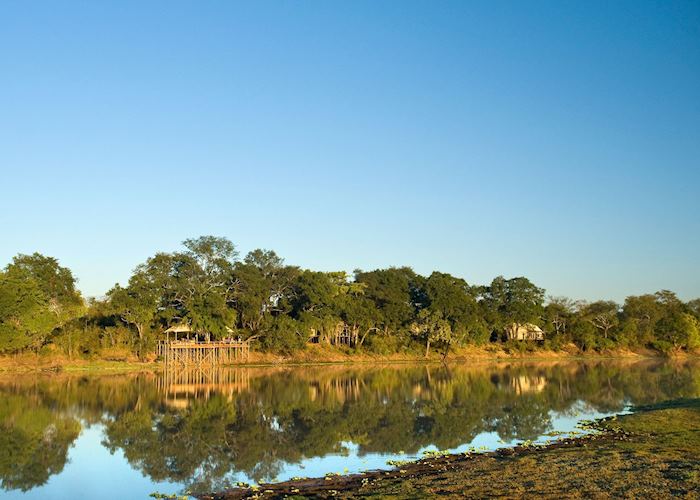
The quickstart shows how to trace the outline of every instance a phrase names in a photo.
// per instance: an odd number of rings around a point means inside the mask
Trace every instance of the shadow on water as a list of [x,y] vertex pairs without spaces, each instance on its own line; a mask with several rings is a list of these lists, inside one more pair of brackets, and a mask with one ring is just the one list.
[[353,454],[360,458],[369,456],[414,455],[429,446],[449,450],[472,443],[482,433],[494,433],[505,442],[537,439],[553,429],[553,418],[578,418],[582,414],[620,412],[628,405],[644,405],[672,398],[700,396],[700,370],[695,362],[636,361],[593,361],[456,365],[387,366],[350,368],[345,366],[258,368],[239,368],[105,376],[82,376],[66,375],[0,378],[0,480],[4,491],[26,491],[45,484],[51,476],[63,473],[69,452],[84,427],[101,426],[103,448],[124,457],[135,473],[144,473],[152,482],[171,481],[193,491],[215,489],[242,478],[259,481],[279,477],[291,463],[302,467],[310,461]]

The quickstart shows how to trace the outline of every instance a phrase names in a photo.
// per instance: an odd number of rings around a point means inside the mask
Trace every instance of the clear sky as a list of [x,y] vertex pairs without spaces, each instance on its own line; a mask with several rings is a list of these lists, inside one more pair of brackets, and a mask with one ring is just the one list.
[[258,247],[274,249],[291,264],[321,270],[347,270],[406,265],[425,275],[436,269],[458,275],[473,283],[488,283],[495,275],[526,276],[553,295],[621,300],[627,295],[672,288],[684,299],[700,296],[700,2],[584,1],[263,2],[195,1],[42,2],[9,0],[0,3],[0,266],[18,252],[51,254],[73,270],[85,295],[101,295],[154,252],[176,250],[183,239],[208,234],[230,237],[243,253]]

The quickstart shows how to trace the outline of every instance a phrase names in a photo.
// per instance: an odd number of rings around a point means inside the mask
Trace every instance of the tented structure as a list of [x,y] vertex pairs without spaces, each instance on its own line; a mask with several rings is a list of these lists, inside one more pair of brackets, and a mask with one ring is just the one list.
[[506,335],[509,340],[544,340],[544,331],[539,326],[529,323],[523,324],[513,323],[505,328]]

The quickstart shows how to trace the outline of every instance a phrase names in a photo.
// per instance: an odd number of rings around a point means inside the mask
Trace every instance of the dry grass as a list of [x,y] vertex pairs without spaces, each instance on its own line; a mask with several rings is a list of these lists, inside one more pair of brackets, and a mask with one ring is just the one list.
[[72,371],[106,372],[123,371],[129,371],[158,368],[157,364],[139,362],[132,355],[117,357],[111,356],[104,359],[87,359],[73,358],[53,353],[49,355],[22,354],[16,355],[0,356],[0,372],[15,373],[49,372]]
[[[133,353],[123,350],[106,350],[94,359],[69,358],[56,352],[45,353],[38,355],[28,353],[16,355],[0,355],[0,372],[26,372],[72,370],[140,370],[150,367],[156,369],[160,366],[151,356],[146,363],[137,359]],[[359,352],[349,349],[330,346],[310,345],[305,349],[285,355],[253,351],[246,365],[294,365],[317,364],[357,364],[370,363],[443,362],[442,353],[432,352],[430,357],[426,358],[419,352],[394,353],[385,355],[375,354],[365,351]],[[522,353],[508,353],[500,345],[488,345],[482,347],[472,346],[456,349],[448,356],[447,361],[452,362],[506,361],[515,360],[521,361],[546,360],[613,358],[634,360],[649,357],[658,357],[659,353],[646,350],[631,351],[619,350],[602,353],[581,353],[572,345],[561,351],[536,350]]]

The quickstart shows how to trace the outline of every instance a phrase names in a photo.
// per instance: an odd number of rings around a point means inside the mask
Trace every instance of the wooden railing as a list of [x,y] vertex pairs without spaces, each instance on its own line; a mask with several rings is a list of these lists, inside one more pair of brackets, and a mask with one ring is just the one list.
[[167,366],[172,365],[191,366],[235,364],[248,361],[250,353],[250,344],[244,341],[230,340],[224,340],[207,342],[198,341],[178,340],[176,341],[159,341],[156,349],[157,355],[161,357]]

